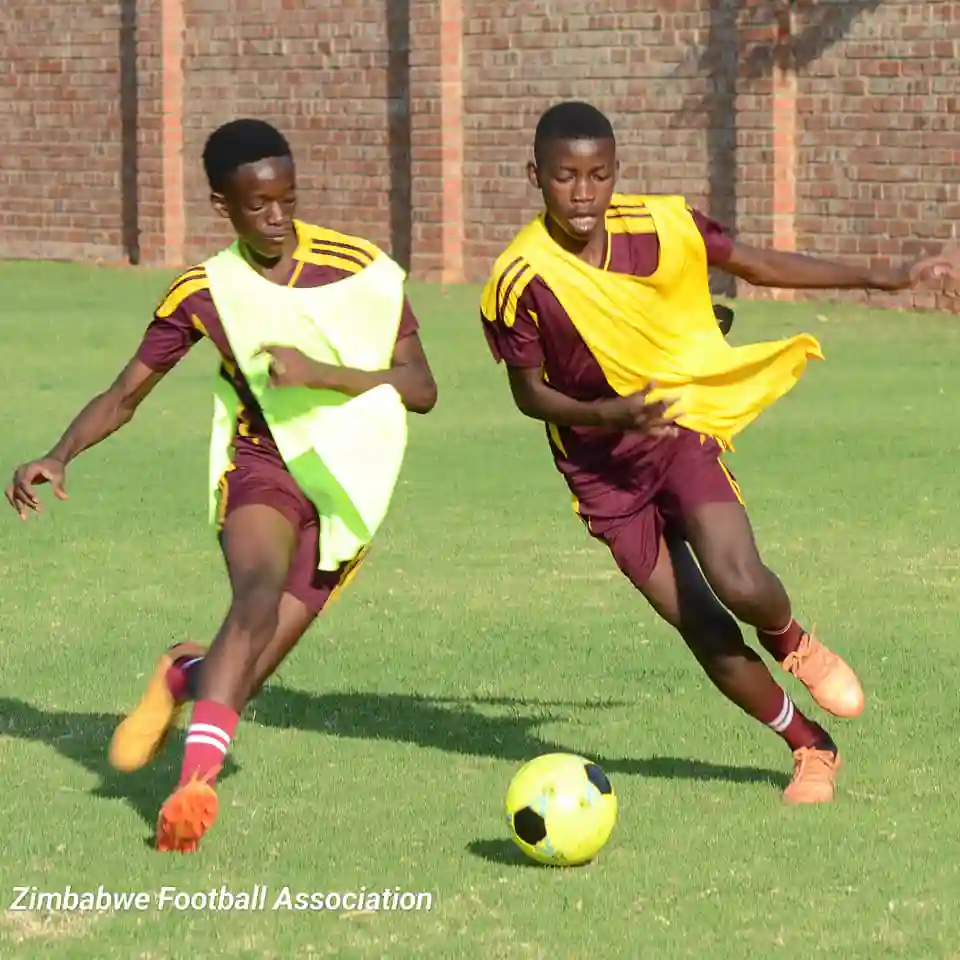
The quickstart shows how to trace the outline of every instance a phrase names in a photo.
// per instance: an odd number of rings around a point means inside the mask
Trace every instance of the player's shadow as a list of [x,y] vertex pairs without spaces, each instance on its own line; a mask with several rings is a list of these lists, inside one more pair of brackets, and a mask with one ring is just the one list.
[[[398,694],[352,693],[313,694],[274,684],[262,691],[246,712],[243,720],[274,728],[313,731],[334,737],[411,743],[456,754],[492,757],[520,763],[549,751],[585,753],[575,745],[544,741],[533,732],[536,727],[563,719],[571,709],[601,709],[627,705],[608,701],[586,702],[515,701],[508,698],[457,699]],[[117,714],[46,710],[16,698],[0,697],[0,736],[45,744],[99,778],[89,795],[127,803],[152,831],[159,806],[177,779],[183,732],[174,730],[160,758],[134,774],[120,774],[107,764],[107,746],[120,718]],[[608,773],[673,779],[720,780],[743,783],[762,782],[782,787],[787,778],[775,771],[753,767],[735,767],[676,757],[614,758],[592,754]],[[513,846],[494,841],[478,841],[469,847],[474,854],[499,863],[527,864],[526,858],[516,859]],[[241,770],[228,755],[220,781]],[[501,713],[480,712],[500,707]],[[519,709],[535,715],[520,717]]]
[[[247,718],[261,725],[285,729],[311,730],[335,737],[404,742],[457,754],[494,757],[522,763],[540,754],[555,751],[583,753],[576,745],[548,742],[538,737],[533,730],[545,724],[561,721],[571,709],[605,709],[630,705],[607,701],[585,702],[516,701],[506,698],[449,699],[400,694],[346,693],[311,694],[278,684],[266,687],[248,709]],[[781,772],[749,766],[731,766],[678,757],[616,758],[595,754],[591,755],[608,773],[672,779],[717,780],[740,783],[764,783],[783,788],[789,779]],[[500,714],[482,713],[481,708],[505,708]],[[518,708],[535,715],[518,716]]]
[[[107,750],[110,739],[121,717],[116,714],[48,711],[14,698],[2,697],[0,701],[0,736],[45,744],[99,778],[99,782],[90,790],[90,795],[101,799],[122,801],[135,810],[152,832],[159,807],[178,779],[183,735],[181,731],[173,731],[162,754],[150,765],[132,774],[123,774],[114,770],[107,761]],[[229,757],[218,779],[223,780],[240,769]],[[152,844],[152,834],[144,839]]]

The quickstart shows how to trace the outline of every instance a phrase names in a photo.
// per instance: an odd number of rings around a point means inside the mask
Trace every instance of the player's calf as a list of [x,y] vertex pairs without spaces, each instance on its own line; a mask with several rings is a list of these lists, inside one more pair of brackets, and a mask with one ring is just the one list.
[[793,619],[789,597],[776,574],[763,564],[749,531],[745,515],[738,506],[730,509],[724,537],[705,538],[700,530],[700,555],[708,582],[720,601],[742,622],[753,626],[762,645],[790,673],[803,683],[819,706],[835,716],[850,718],[858,716],[864,708],[864,693],[856,674],[842,659],[823,645]]
[[228,750],[256,670],[258,659],[271,642],[277,629],[281,587],[272,582],[275,578],[237,578],[237,590],[224,624],[205,656],[199,679],[197,695],[187,733],[180,783],[185,784],[196,778],[212,784]]
[[[662,540],[653,572],[644,578],[637,576],[631,578],[660,616],[679,632],[715,686],[739,708],[782,738],[797,758],[809,753],[836,752],[831,738],[823,728],[802,714],[773,678],[760,657],[745,644],[739,625],[710,588],[699,565],[695,563],[685,542],[677,537]],[[614,542],[614,557],[629,577],[632,568],[630,547],[639,538],[630,538],[623,548]],[[809,781],[810,762],[804,765],[804,778]]]
[[[283,595],[279,607],[279,623],[270,644],[261,653],[257,662],[252,685],[246,696],[246,702],[253,700],[312,624],[322,608],[309,606],[289,592]],[[171,649],[168,653],[175,658],[166,673],[167,689],[178,703],[197,699],[200,680],[206,649],[192,644],[186,645],[181,644]],[[190,647],[190,654],[184,654],[180,652],[180,647]]]
[[257,662],[273,639],[278,627],[282,582],[273,576],[252,574],[235,580],[235,594],[223,625],[205,657],[197,691],[198,699],[211,700],[230,705],[237,711],[242,710],[256,673]]
[[259,657],[272,641],[277,628],[282,579],[276,576],[244,576],[234,573],[235,594],[225,621],[204,659],[199,678],[198,698],[194,704],[187,733],[179,784],[160,810],[156,832],[156,849],[166,852],[193,852],[205,832],[213,825],[217,814],[216,781],[232,742]]
[[738,626],[729,615],[712,617],[693,626],[685,625],[681,632],[688,645],[714,685],[734,704],[781,737],[792,751],[817,747],[832,747],[832,740],[822,727],[805,716],[775,681],[759,656],[745,644]]
[[[836,774],[839,769],[839,759],[836,746],[827,731],[800,711],[791,699],[774,680],[756,653],[744,644],[732,619],[728,625],[715,624],[711,638],[706,634],[684,636],[711,680],[725,696],[747,713],[779,735],[791,750],[794,758],[794,774],[782,796],[783,802],[789,804],[809,804],[831,802],[834,796]],[[736,632],[729,629],[731,624]]]

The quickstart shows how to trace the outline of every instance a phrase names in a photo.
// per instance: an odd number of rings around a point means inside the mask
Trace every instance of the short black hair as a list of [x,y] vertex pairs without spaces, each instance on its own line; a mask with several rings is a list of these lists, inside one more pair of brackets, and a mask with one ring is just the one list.
[[613,128],[608,118],[599,109],[588,103],[579,101],[565,101],[551,107],[543,113],[537,124],[534,141],[534,158],[538,165],[543,162],[546,146],[550,141],[577,140],[615,140]]
[[293,157],[288,141],[278,130],[266,121],[254,119],[238,119],[220,126],[207,139],[203,153],[203,164],[210,188],[214,192],[223,193],[228,178],[238,167],[270,158],[283,157]]

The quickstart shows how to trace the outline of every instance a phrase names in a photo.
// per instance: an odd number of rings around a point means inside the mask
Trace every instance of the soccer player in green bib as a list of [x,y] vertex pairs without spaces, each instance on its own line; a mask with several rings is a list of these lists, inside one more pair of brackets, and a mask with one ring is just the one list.
[[65,499],[65,468],[77,456],[128,423],[143,400],[196,343],[207,337],[219,353],[210,459],[210,516],[218,531],[232,591],[230,609],[210,648],[182,642],[162,654],[139,704],[117,729],[110,746],[110,762],[121,771],[138,770],[156,755],[186,702],[193,701],[179,782],[160,810],[155,835],[159,851],[193,852],[218,815],[215,783],[244,707],[354,573],[388,508],[405,452],[407,411],[427,414],[436,403],[436,385],[418,335],[418,323],[403,293],[403,270],[370,242],[296,220],[297,194],[294,159],[286,139],[266,122],[243,118],[220,127],[209,137],[202,157],[215,211],[231,222],[238,238],[230,247],[178,277],[164,294],[137,352],[110,387],[87,404],[48,454],[17,469],[5,495],[22,519],[40,508],[34,486],[49,482],[56,497]]

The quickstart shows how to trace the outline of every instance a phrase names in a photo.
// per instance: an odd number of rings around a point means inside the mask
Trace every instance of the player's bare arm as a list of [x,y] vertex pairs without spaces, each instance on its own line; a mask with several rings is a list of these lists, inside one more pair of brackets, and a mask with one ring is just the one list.
[[28,510],[38,513],[43,511],[34,487],[49,482],[56,498],[67,500],[64,482],[66,465],[81,453],[104,440],[132,419],[137,408],[165,375],[150,369],[135,357],[124,368],[110,387],[95,397],[82,409],[53,448],[42,458],[22,465],[15,470],[12,480],[5,492],[6,499],[24,521],[28,515]]
[[273,345],[266,345],[262,351],[272,356],[271,381],[274,386],[305,386],[315,389],[330,390],[352,396],[357,396],[383,384],[390,384],[396,389],[407,409],[413,413],[426,414],[432,410],[437,401],[437,386],[418,334],[414,333],[398,341],[395,348],[390,369],[374,372],[322,363],[311,359],[295,348]]
[[943,286],[960,278],[960,250],[947,248],[940,254],[896,267],[862,264],[845,264],[789,252],[760,248],[737,242],[721,269],[755,286],[800,289],[860,289],[893,292],[929,285]]
[[676,432],[676,426],[666,416],[666,407],[663,402],[647,403],[647,391],[638,391],[628,396],[589,401],[579,401],[558,391],[545,382],[539,368],[508,367],[508,377],[514,401],[521,413],[533,419],[563,427],[577,426],[639,431],[656,436],[671,435]]

